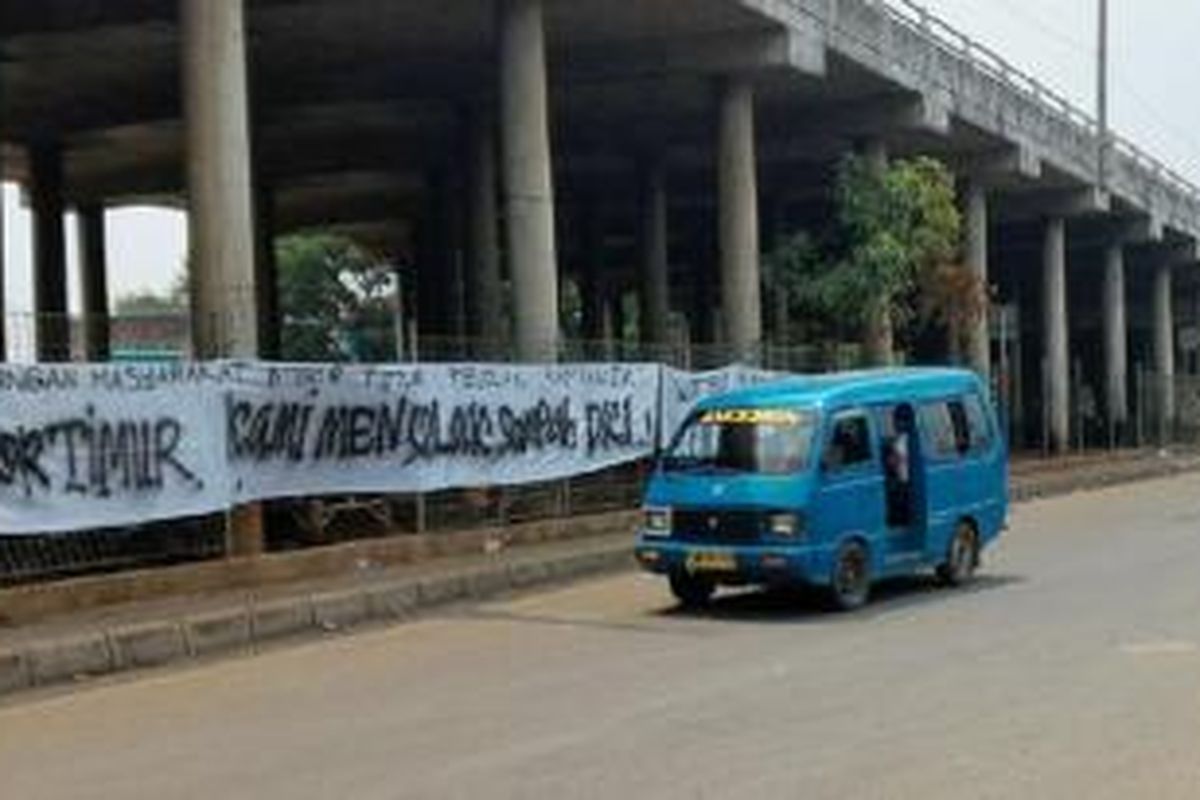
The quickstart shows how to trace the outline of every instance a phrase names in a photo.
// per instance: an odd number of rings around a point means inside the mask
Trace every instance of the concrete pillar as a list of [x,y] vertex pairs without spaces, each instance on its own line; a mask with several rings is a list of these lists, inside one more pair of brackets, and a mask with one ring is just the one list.
[[186,132],[194,350],[197,358],[257,357],[259,353],[252,173],[247,85],[244,0],[181,0],[182,60]]
[[1126,303],[1124,250],[1122,244],[1112,244],[1107,247],[1104,257],[1105,266],[1103,288],[1103,316],[1106,399],[1106,406],[1109,424],[1115,429],[1125,425],[1128,419],[1127,377],[1128,373],[1128,336]]
[[448,246],[442,210],[446,204],[441,200],[445,183],[436,175],[427,180],[427,192],[416,228],[415,243],[414,306],[418,348],[421,359],[429,359],[435,352],[444,347],[448,331],[446,312],[448,305],[448,277],[442,257]]
[[559,335],[559,298],[555,230],[555,216],[550,145],[543,9],[543,0],[498,0],[498,64],[504,208],[513,292],[515,350],[518,358],[527,361],[554,360],[557,355]]
[[[187,156],[193,348],[196,358],[256,358],[259,354],[259,325],[253,192],[247,81],[244,0],[180,0],[182,67]],[[252,556],[264,551],[265,539],[261,505],[254,504],[233,509],[228,517],[227,552],[232,556]]]
[[255,282],[257,297],[256,304],[259,345],[259,357],[266,360],[279,360],[282,356],[282,316],[280,307],[278,265],[275,238],[276,197],[274,188],[260,181],[255,192],[255,240],[257,251],[255,266],[257,271]]
[[610,303],[611,288],[605,284],[606,255],[604,218],[598,203],[592,199],[582,205],[580,211],[580,231],[582,251],[580,270],[581,280],[580,284],[582,312],[581,334],[591,352],[602,353],[611,353],[612,329]]
[[735,357],[757,361],[762,340],[762,322],[757,175],[755,132],[754,90],[748,79],[737,77],[723,81],[719,98],[718,151],[718,199],[721,302],[727,339]]
[[[891,315],[890,304],[886,298],[879,298],[868,308],[863,340],[864,358],[868,366],[881,367],[893,366],[895,358],[894,325]],[[860,143],[860,154],[874,171],[881,174],[888,169],[888,153],[886,145],[882,140],[874,139]]]
[[613,356],[618,360],[624,357],[625,349],[625,333],[628,320],[625,302],[625,287],[619,283],[609,289],[610,316],[612,327]]
[[614,310],[617,300],[608,289],[602,287],[599,298],[599,328],[600,356],[603,361],[616,361],[617,353],[617,335]]
[[30,191],[33,218],[34,306],[36,314],[36,349],[38,361],[61,362],[70,360],[70,329],[68,313],[66,249],[64,225],[63,169],[61,148],[55,143],[36,143],[30,149],[31,186]]
[[[418,326],[420,337],[419,345],[425,353],[439,358],[464,359],[474,354],[464,349],[466,331],[464,285],[465,257],[462,244],[463,221],[458,204],[458,191],[462,185],[444,168],[431,174],[425,209],[419,225],[416,285]],[[490,350],[500,343],[483,341],[481,345]]]
[[1167,261],[1157,265],[1154,277],[1153,292],[1154,364],[1156,383],[1155,389],[1157,417],[1165,433],[1175,421],[1174,380],[1175,370],[1172,265]]
[[693,362],[697,354],[712,358],[712,352],[717,342],[715,315],[719,297],[717,287],[718,273],[716,257],[719,248],[715,235],[715,221],[707,218],[692,220],[695,227],[690,227],[685,238],[689,245],[689,256],[691,280],[689,323],[692,338]]
[[467,284],[469,332],[472,337],[491,346],[502,346],[506,338],[501,270],[501,257],[497,189],[496,140],[494,119],[490,112],[481,112],[470,119],[468,135],[470,153],[468,249],[469,253]]
[[445,211],[449,237],[447,251],[444,259],[447,269],[443,279],[448,281],[447,304],[448,328],[462,357],[473,356],[475,349],[469,340],[470,330],[468,319],[468,215],[463,200],[467,193],[464,176],[460,174],[452,174],[448,194],[444,197],[448,204]]
[[[771,314],[770,331],[771,342],[775,347],[783,349],[788,347],[791,343],[790,297],[786,284],[775,275],[767,275],[764,280],[769,287],[767,294]],[[777,190],[768,203],[769,210],[769,239],[768,250],[775,255],[788,241],[791,233],[789,229],[788,206],[786,201]],[[780,356],[785,359],[788,355],[784,353]]]
[[1045,233],[1043,267],[1044,279],[1044,375],[1047,382],[1044,393],[1048,416],[1049,449],[1056,453],[1064,452],[1068,447],[1070,430],[1069,389],[1070,383],[1068,325],[1066,286],[1066,233],[1064,219],[1053,218],[1047,221]]
[[668,222],[668,208],[665,165],[660,158],[643,165],[639,171],[642,179],[640,235],[641,259],[639,280],[640,320],[640,332],[642,343],[653,348],[664,348],[668,343],[670,325]]
[[109,361],[110,355],[110,324],[107,281],[105,210],[102,205],[90,205],[77,208],[77,216],[80,262],[80,281],[82,289],[84,352],[86,361],[93,363]]
[[[987,192],[981,185],[971,182],[966,188],[966,232],[968,265],[975,275],[978,286],[983,290],[985,299],[989,294],[989,214]],[[968,357],[970,365],[986,382],[991,380],[991,355],[988,305],[986,301],[981,307],[979,317],[973,321],[969,332]]]

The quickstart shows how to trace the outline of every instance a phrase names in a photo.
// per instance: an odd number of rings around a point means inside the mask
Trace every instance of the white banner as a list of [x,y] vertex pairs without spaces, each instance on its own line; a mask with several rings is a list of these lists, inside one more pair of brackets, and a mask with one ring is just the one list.
[[39,533],[116,526],[219,511],[237,503],[278,497],[326,494],[408,492],[553,480],[599,470],[649,456],[659,435],[661,368],[655,365],[430,365],[383,367],[292,366],[225,362],[208,364],[0,366],[0,534]]
[[419,365],[369,368],[265,366],[242,374],[242,382],[223,391],[222,403],[235,500],[351,492],[423,492],[447,488],[528,483],[588,473],[644,457],[652,450],[656,435],[659,367],[652,365],[509,366],[505,365]]
[[0,366],[0,534],[51,532],[122,525],[142,521],[211,513],[227,508],[230,495],[220,435],[219,388],[236,368],[227,364],[194,364],[190,365],[60,366]]

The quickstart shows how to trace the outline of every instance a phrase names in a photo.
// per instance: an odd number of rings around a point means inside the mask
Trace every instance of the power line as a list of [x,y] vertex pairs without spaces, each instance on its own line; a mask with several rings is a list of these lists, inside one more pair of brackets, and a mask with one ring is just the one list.
[[1012,16],[1022,18],[1029,24],[1039,28],[1043,35],[1055,41],[1069,49],[1083,53],[1090,59],[1094,47],[1052,25],[1047,23],[1038,15],[1010,0],[995,0],[997,4],[1006,7]]
[[[1148,99],[1133,83],[1118,72],[1114,78],[1122,93],[1127,96],[1177,143],[1185,148],[1198,174],[1200,174],[1200,141],[1161,112],[1156,104]],[[1074,36],[1063,31],[1013,0],[992,0],[1006,11],[1009,15],[1028,28],[1034,28],[1045,40],[1052,41],[1065,50],[1069,50],[1091,63],[1095,49]]]

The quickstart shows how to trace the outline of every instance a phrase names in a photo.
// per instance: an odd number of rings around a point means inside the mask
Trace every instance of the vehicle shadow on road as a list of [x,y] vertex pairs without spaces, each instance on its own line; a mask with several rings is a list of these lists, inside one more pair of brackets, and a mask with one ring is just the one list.
[[759,588],[719,594],[706,609],[688,609],[676,605],[656,613],[663,617],[694,618],[716,621],[788,624],[829,622],[835,620],[857,621],[883,618],[892,614],[924,608],[939,608],[965,596],[998,591],[1024,582],[1025,578],[1013,575],[986,575],[978,577],[968,586],[955,589],[944,587],[932,577],[913,576],[882,581],[873,588],[871,602],[861,610],[850,614],[839,614],[831,610],[824,594],[816,588]]

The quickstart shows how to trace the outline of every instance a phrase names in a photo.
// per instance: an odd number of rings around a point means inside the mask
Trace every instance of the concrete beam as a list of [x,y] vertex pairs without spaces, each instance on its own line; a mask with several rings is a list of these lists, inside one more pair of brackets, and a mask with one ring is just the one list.
[[91,0],[61,0],[51,3],[20,4],[20,9],[6,7],[0,15],[0,22],[7,38],[79,31],[97,28],[130,27],[171,20],[174,10],[172,5],[158,0],[129,0],[98,2]]
[[1126,218],[1116,221],[1113,226],[1112,237],[1112,242],[1127,245],[1139,245],[1159,243],[1164,239],[1164,225],[1162,219],[1151,216],[1131,219]]
[[950,108],[932,96],[888,93],[834,104],[822,104],[818,115],[802,115],[803,121],[798,124],[795,109],[787,109],[787,114],[778,108],[765,114],[763,122],[765,131],[786,124],[799,135],[817,132],[833,132],[848,138],[885,137],[889,131],[908,132],[915,131],[946,135],[951,132]]
[[1111,210],[1110,196],[1093,186],[1077,189],[1053,189],[1028,191],[1001,195],[997,204],[997,218],[1003,222],[1025,222],[1051,217],[1072,218],[1105,214]]
[[555,52],[551,57],[556,66],[556,80],[567,82],[674,73],[694,73],[716,75],[785,68],[792,68],[816,76],[824,76],[826,67],[824,45],[787,30],[750,30],[713,33],[675,38],[602,43],[577,46]]
[[[333,47],[329,54],[314,50],[302,63],[291,59],[268,59],[256,64],[253,87],[257,106],[267,119],[279,116],[291,107],[327,103],[442,102],[451,106],[473,96],[493,77],[495,64],[487,52],[465,46],[434,51],[403,51],[387,65]],[[822,43],[795,31],[756,29],[649,39],[641,38],[547,46],[547,57],[554,67],[547,79],[552,90],[642,78],[662,81],[676,75],[707,79],[715,75],[790,69],[814,76],[825,75],[825,51]],[[115,97],[89,97],[68,107],[49,106],[38,96],[18,95],[5,123],[11,135],[31,135],[46,126],[45,119],[52,115],[54,132],[65,140],[75,136],[159,120],[177,119],[182,112],[177,90],[179,75],[168,65],[147,65],[138,82],[138,91]]]
[[1040,180],[1043,175],[1042,159],[1033,148],[1019,144],[990,151],[948,155],[944,160],[955,173],[967,176],[973,181],[987,188],[997,188]]

